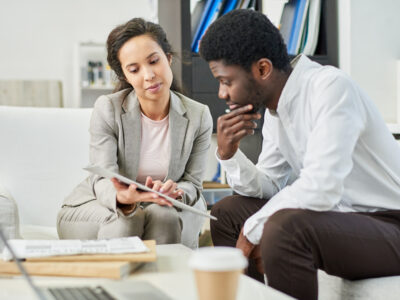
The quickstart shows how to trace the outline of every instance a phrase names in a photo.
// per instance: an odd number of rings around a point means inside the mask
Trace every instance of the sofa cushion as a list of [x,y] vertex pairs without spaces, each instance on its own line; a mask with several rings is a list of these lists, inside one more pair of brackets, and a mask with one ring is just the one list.
[[331,300],[363,300],[367,299],[382,300],[392,300],[399,299],[400,291],[400,276],[392,276],[350,281],[335,276],[329,275],[323,271],[318,271],[319,295],[318,299]]
[[[14,200],[10,194],[0,185],[0,228],[4,234],[7,239],[11,239],[20,238],[19,229],[19,219],[17,206]],[[0,250],[1,252],[4,246],[2,241],[0,241]]]
[[55,240],[59,238],[58,235],[56,227],[52,226],[32,225],[27,225],[21,224],[20,229],[20,234],[23,239],[27,239],[32,240],[32,239],[39,240]]

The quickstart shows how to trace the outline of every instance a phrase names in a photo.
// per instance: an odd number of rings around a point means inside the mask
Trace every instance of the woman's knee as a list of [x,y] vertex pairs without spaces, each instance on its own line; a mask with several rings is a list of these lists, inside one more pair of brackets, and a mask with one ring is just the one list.
[[211,209],[211,215],[212,215],[218,218],[219,217],[230,213],[232,209],[232,202],[233,202],[235,197],[238,197],[236,196],[228,196],[226,197],[225,197],[214,204]]
[[230,220],[236,215],[232,207],[234,207],[234,203],[235,199],[236,196],[228,196],[216,202],[213,206],[212,206],[210,214],[218,219],[218,221],[212,220],[210,220],[210,227],[212,232],[216,230],[216,228],[224,227],[224,225],[226,222],[230,223],[229,219]]
[[182,227],[181,220],[178,213],[175,208],[172,207],[162,206],[156,204],[152,204],[145,208],[145,212],[146,216],[145,219],[147,224],[152,223],[157,223],[162,224],[167,227],[173,226],[177,226]]
[[227,220],[236,219],[240,216],[243,217],[244,212],[249,210],[249,205],[252,204],[252,201],[260,201],[260,199],[251,198],[239,195],[233,195],[225,197],[217,202],[213,205],[211,211],[211,215],[215,216],[219,221],[219,222],[212,221],[216,225],[223,223],[222,219],[223,220]]
[[145,216],[143,211],[139,206],[135,212],[133,216],[125,216],[121,213],[122,214],[117,214],[107,222],[101,224],[98,233],[98,239],[104,239],[124,237],[137,236],[142,237],[144,229],[144,224]]
[[177,211],[173,208],[169,207],[160,206],[156,204],[152,204],[145,208],[145,225],[144,230],[143,239],[155,239],[158,244],[181,243],[182,222]]
[[59,212],[57,218],[57,230],[60,238],[65,239],[96,239],[99,228],[103,224],[107,224],[117,217],[115,214],[104,207],[92,201],[76,207],[63,207]]

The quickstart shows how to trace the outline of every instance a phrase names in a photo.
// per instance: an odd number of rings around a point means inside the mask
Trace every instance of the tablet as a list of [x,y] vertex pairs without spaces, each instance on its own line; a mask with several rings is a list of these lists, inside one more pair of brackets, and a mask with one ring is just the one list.
[[215,220],[217,220],[217,218],[207,213],[193,207],[185,204],[164,194],[156,191],[146,186],[121,175],[103,168],[98,166],[89,166],[82,169],[95,174],[109,179],[114,178],[118,179],[119,181],[124,183],[128,185],[135,184],[140,190],[155,193],[171,202],[175,207],[192,212],[192,213]]

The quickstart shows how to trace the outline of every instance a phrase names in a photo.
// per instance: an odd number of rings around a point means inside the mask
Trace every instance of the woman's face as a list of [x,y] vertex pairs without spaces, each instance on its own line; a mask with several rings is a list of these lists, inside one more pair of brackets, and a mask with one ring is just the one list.
[[167,56],[157,42],[147,35],[142,35],[140,36],[134,37],[124,43],[119,52],[119,60],[126,79],[133,87],[139,99],[145,101],[147,100],[152,101],[163,99],[169,99],[169,93],[173,77],[170,65],[171,65],[171,56]]

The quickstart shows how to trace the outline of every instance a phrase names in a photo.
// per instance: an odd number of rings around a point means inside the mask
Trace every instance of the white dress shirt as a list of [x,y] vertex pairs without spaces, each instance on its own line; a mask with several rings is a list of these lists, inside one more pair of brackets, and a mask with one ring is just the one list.
[[270,111],[265,112],[263,131],[263,147],[256,166],[239,150],[228,160],[219,160],[227,175],[228,183],[239,194],[257,198],[270,199],[262,208],[245,222],[244,233],[250,242],[258,245],[262,235],[264,224],[272,214],[282,209],[289,208],[311,209],[316,211],[365,212],[393,209],[400,209],[400,147],[391,134],[373,102],[345,73],[334,67],[320,65],[301,55],[292,62],[293,70],[281,94],[276,112]]

